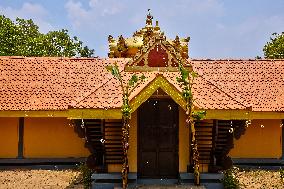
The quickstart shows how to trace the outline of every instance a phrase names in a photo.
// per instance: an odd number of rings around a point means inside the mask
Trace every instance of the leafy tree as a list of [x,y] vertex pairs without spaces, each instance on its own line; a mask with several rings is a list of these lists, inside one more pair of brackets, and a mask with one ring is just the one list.
[[270,41],[266,43],[266,44],[263,49],[265,58],[276,59],[283,59],[284,57],[284,32],[281,33],[283,34],[273,33],[271,38],[270,36]]
[[189,128],[190,128],[191,132],[191,149],[192,153],[191,160],[193,164],[194,172],[194,184],[196,185],[200,185],[200,181],[199,160],[199,154],[197,142],[196,137],[195,126],[195,122],[204,119],[205,115],[206,115],[206,111],[200,110],[195,110],[195,108],[193,104],[194,100],[195,100],[192,93],[192,88],[194,83],[194,79],[199,76],[196,72],[192,71],[189,70],[184,67],[182,63],[179,63],[179,67],[180,77],[176,78],[182,89],[182,95],[184,99],[186,102],[186,116],[187,114],[186,123]]
[[51,31],[46,34],[39,32],[39,27],[30,19],[28,20],[17,18],[15,22],[8,18],[0,14],[0,56],[49,56],[72,57],[76,56],[85,57],[90,57],[94,54],[94,50],[87,47],[88,46],[83,46],[83,44],[76,36],[72,38],[69,36],[68,31],[64,29],[56,31]]
[[118,66],[116,62],[114,65],[110,65],[105,68],[113,75],[114,79],[115,78],[119,81],[122,92],[123,98],[122,96],[122,101],[123,103],[121,108],[123,124],[122,129],[122,135],[123,155],[123,159],[122,172],[121,170],[122,176],[122,189],[126,189],[128,184],[128,176],[129,170],[128,159],[129,139],[130,119],[131,113],[131,109],[129,101],[129,97],[136,87],[138,87],[141,82],[143,82],[146,78],[143,74],[140,76],[135,75],[137,74],[133,74],[132,76],[128,81],[124,80],[122,76]]

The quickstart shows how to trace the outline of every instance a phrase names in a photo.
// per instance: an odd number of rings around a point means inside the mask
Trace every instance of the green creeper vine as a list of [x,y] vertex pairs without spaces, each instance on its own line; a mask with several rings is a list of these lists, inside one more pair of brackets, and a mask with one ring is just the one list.
[[126,189],[128,184],[128,176],[129,170],[128,159],[129,139],[129,133],[130,123],[129,125],[131,114],[131,108],[129,102],[129,97],[130,95],[133,91],[140,83],[146,79],[144,75],[138,76],[134,73],[131,78],[126,83],[124,82],[120,71],[116,63],[113,65],[107,66],[106,68],[120,83],[120,84],[122,91],[123,96],[122,98],[123,104],[121,108],[123,124],[122,131],[122,135],[123,155],[123,159],[122,172],[121,170],[122,176],[122,185],[123,189]]
[[205,117],[206,113],[205,111],[198,111],[194,110],[194,106],[193,105],[194,99],[192,93],[192,88],[194,81],[194,79],[198,76],[196,72],[187,70],[182,64],[179,64],[179,69],[180,75],[181,76],[176,78],[180,85],[182,89],[182,95],[184,99],[186,102],[186,113],[187,117],[186,122],[187,126],[191,129],[191,144],[192,160],[194,168],[194,181],[195,185],[200,185],[200,181],[199,162],[199,155],[196,137],[195,126],[195,121],[201,120]]

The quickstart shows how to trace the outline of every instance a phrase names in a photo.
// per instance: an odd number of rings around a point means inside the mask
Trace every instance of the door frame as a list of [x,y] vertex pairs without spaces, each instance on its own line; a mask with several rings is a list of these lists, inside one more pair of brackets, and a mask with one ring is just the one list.
[[[168,97],[156,98],[158,97],[151,97],[144,102],[144,103],[148,101],[149,100],[166,101],[173,101],[177,106],[176,116],[177,118],[176,125],[177,123],[176,131],[175,136],[176,134],[176,149],[175,147],[176,155],[176,173],[177,173],[175,177],[178,178],[179,170],[179,106],[172,98]],[[140,108],[138,108],[137,115],[137,178],[141,178],[140,173],[141,172],[140,167],[141,158],[140,147],[140,141],[141,137],[140,128],[141,128],[140,121]],[[157,179],[156,177],[153,179]],[[150,177],[149,179],[151,179]]]

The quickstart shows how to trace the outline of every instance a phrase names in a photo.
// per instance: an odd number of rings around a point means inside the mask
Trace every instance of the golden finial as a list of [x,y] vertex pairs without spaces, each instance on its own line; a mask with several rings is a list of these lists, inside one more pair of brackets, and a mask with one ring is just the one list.
[[149,26],[147,25],[152,26],[152,21],[153,17],[150,12],[150,9],[148,9],[148,13],[146,21],[146,26]]
[[114,38],[112,37],[114,36],[110,35],[108,37],[108,42],[112,42]]
[[159,25],[158,20],[156,20],[156,24],[154,28],[155,31],[159,31],[160,29]]

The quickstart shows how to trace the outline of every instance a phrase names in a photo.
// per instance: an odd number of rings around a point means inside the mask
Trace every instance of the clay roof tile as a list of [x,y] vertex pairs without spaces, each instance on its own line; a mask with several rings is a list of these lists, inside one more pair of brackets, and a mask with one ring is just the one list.
[[[100,58],[65,58],[43,57],[0,57],[0,110],[60,110],[67,109],[70,105],[76,108],[116,108],[122,105],[121,99],[122,93],[118,82],[106,71],[105,66],[117,62],[121,71],[129,59],[122,58],[118,59]],[[188,61],[192,64],[193,68],[199,75],[193,87],[193,93],[196,98],[197,106],[207,109],[244,109],[251,106],[254,111],[284,111],[284,95],[283,91],[284,81],[284,60],[217,60],[193,59]],[[156,77],[158,73],[146,73],[147,80],[138,87],[133,93],[131,99],[136,95]],[[179,91],[181,90],[175,78],[180,73],[160,73],[176,87]],[[130,78],[132,73],[127,72],[123,72],[124,78]]]

